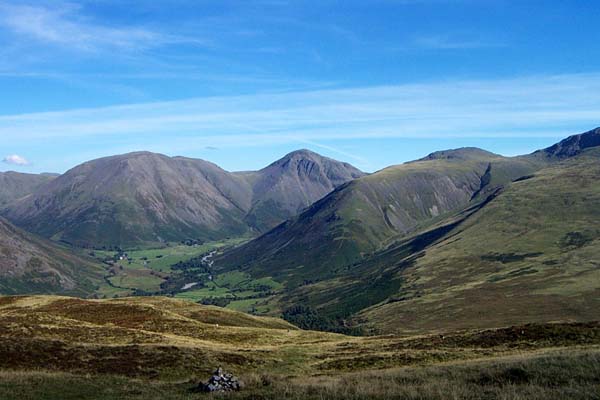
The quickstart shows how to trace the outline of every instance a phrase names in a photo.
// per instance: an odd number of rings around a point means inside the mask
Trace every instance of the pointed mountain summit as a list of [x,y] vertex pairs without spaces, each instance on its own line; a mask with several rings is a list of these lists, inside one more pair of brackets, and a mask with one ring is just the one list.
[[252,184],[253,190],[253,199],[251,208],[246,219],[250,225],[261,231],[266,231],[284,220],[296,215],[301,211],[339,186],[347,182],[365,175],[364,173],[347,163],[337,161],[320,155],[308,150],[304,149],[290,153],[261,170],[245,175]]
[[[565,318],[575,312],[583,320],[591,318],[598,305],[597,287],[587,284],[598,279],[598,269],[594,264],[600,239],[598,224],[600,144],[595,131],[571,137],[539,153],[550,151],[554,157],[534,156],[504,157],[477,149],[460,149],[437,152],[420,160],[390,167],[341,186],[300,214],[258,238],[214,258],[214,269],[220,272],[241,270],[255,278],[269,277],[283,284],[285,289],[267,305],[275,310],[284,310],[298,303],[311,307],[316,313],[337,320],[352,320],[366,327],[375,326],[383,332],[421,333],[430,329],[463,329],[475,321],[482,326],[495,327],[516,320],[524,323]],[[582,301],[574,306],[570,299],[575,298]]]
[[241,267],[258,275],[278,277],[293,286],[310,279],[330,277],[343,268],[361,261],[367,255],[381,250],[392,242],[434,223],[445,216],[481,201],[518,178],[529,176],[539,170],[560,161],[569,154],[576,155],[585,149],[600,145],[597,129],[580,135],[572,136],[553,146],[541,151],[554,155],[554,159],[536,156],[505,157],[477,148],[464,148],[434,152],[419,160],[389,167],[341,186],[300,214],[260,237],[223,255],[216,263],[225,269]]

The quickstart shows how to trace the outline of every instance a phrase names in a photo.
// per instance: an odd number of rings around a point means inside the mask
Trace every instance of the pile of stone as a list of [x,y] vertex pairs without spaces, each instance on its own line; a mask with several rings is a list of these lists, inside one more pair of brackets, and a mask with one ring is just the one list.
[[203,392],[221,392],[238,391],[243,387],[243,383],[236,377],[229,373],[225,373],[220,366],[213,374],[213,376],[209,379],[207,383],[202,383],[198,386],[196,390]]

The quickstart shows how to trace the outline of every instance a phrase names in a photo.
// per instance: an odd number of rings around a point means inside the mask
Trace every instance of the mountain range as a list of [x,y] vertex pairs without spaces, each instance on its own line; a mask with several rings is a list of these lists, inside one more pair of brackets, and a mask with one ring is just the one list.
[[93,293],[104,272],[99,264],[67,246],[113,249],[148,247],[193,238],[207,241],[246,236],[248,242],[217,252],[210,263],[212,275],[238,273],[276,289],[259,304],[272,315],[307,312],[302,318],[323,318],[347,328],[356,327],[366,332],[410,334],[452,329],[489,328],[518,323],[595,319],[600,301],[600,253],[600,128],[564,139],[550,147],[522,156],[506,157],[475,148],[438,151],[423,158],[367,174],[351,166],[305,150],[295,151],[259,171],[229,172],[203,160],[141,152],[97,159],[78,166],[60,176],[6,176],[24,183],[2,186],[4,220],[0,218],[0,290],[4,293],[70,293],[85,296]]
[[364,175],[361,171],[348,164],[336,161],[306,150],[291,153],[260,171],[250,172],[230,173],[207,161],[180,157],[172,157],[146,152],[140,152],[104,158],[87,162],[72,169],[5,207],[3,214],[18,226],[45,237],[82,247],[111,248],[158,244],[189,239],[216,240],[232,236],[253,235],[269,229],[297,213],[341,184]]
[[349,320],[354,324],[384,332],[422,332],[436,325],[463,328],[469,325],[496,326],[513,321],[531,322],[553,318],[591,318],[599,305],[598,286],[588,282],[600,282],[596,251],[600,237],[597,229],[600,186],[600,128],[565,139],[555,145],[528,155],[508,158],[471,148],[436,152],[420,160],[388,168],[343,185],[297,216],[256,239],[216,258],[215,265],[225,271],[240,270],[257,277],[269,276],[286,284],[286,291],[271,300],[276,309],[283,310],[296,304],[309,304],[328,317]]

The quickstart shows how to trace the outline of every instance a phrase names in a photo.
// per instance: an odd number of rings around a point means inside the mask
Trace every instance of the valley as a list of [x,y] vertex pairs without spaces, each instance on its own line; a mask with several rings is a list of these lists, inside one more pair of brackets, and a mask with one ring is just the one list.
[[0,0],[0,400],[600,400],[600,1],[520,1],[406,0],[354,1],[228,0],[224,1]]
[[[291,153],[258,172],[230,173],[203,161],[145,153],[128,154],[89,162],[58,177],[43,177],[5,202],[0,223],[0,399],[7,386],[31,394],[43,389],[51,398],[62,384],[71,383],[73,399],[95,386],[114,385],[116,391],[97,390],[88,398],[197,398],[191,389],[220,365],[249,384],[230,398],[421,398],[443,398],[446,393],[433,391],[432,382],[462,398],[503,398],[510,389],[534,399],[585,398],[599,389],[596,372],[600,350],[600,271],[598,267],[600,231],[600,128],[567,138],[553,146],[523,156],[505,157],[472,147],[441,151],[367,175],[348,165],[303,150]],[[561,380],[559,372],[572,367],[572,377]]]

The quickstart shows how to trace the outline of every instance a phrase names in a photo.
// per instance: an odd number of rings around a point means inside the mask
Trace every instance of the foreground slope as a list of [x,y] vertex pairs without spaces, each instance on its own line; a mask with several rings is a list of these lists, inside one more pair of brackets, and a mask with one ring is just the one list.
[[582,324],[553,324],[510,327],[496,330],[450,333],[442,339],[439,335],[412,337],[352,337],[322,332],[300,330],[279,319],[252,316],[219,308],[159,297],[144,297],[103,300],[83,300],[74,298],[42,296],[19,297],[0,297],[0,369],[26,369],[42,367],[51,370],[117,374],[131,376],[179,380],[209,373],[218,365],[236,373],[267,372],[296,375],[336,372],[474,359],[492,355],[508,355],[528,349],[540,349],[574,345],[591,346],[600,344],[600,326],[597,322]]
[[0,217],[0,294],[33,293],[66,293],[84,296],[94,292],[98,284],[102,279],[102,268],[97,264],[89,260],[75,255],[67,249],[35,236],[15,227]]
[[33,193],[57,176],[50,174],[31,174],[9,171],[7,172],[0,172],[0,208],[16,200]]
[[93,160],[76,167],[54,180],[32,195],[10,205],[5,212],[6,217],[21,227],[49,238],[81,246],[97,247],[127,247],[188,239],[215,240],[248,234],[280,222],[316,200],[337,185],[361,174],[358,170],[346,164],[306,152],[299,152],[286,157],[282,161],[255,173],[230,173],[211,163],[202,160],[179,157],[172,157],[146,152],[139,152]]

